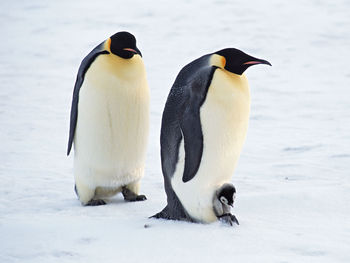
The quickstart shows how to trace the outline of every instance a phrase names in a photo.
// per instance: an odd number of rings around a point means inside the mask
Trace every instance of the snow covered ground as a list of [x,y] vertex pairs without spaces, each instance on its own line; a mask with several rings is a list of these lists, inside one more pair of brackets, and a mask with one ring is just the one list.
[[[155,3],[139,0],[119,1],[56,1],[0,1],[0,262],[156,262],[338,262],[350,262],[350,32],[350,2],[345,0],[321,1],[240,1],[220,0],[210,1],[188,0]],[[250,68],[246,73],[250,82],[252,99],[251,119],[246,143],[233,179],[238,192],[234,211],[241,224],[230,228],[217,223],[207,225],[151,220],[147,217],[161,210],[166,203],[160,166],[159,145],[160,118],[168,92],[178,72],[185,64],[202,55],[225,47],[236,47],[254,56],[269,60],[274,67],[258,66]],[[151,93],[151,129],[145,177],[142,182],[142,192],[148,196],[147,202],[125,203],[119,195],[102,207],[82,207],[73,192],[72,156],[66,158],[70,104],[75,77],[81,60],[90,50],[106,38],[119,30],[128,30],[136,36],[145,61]]]

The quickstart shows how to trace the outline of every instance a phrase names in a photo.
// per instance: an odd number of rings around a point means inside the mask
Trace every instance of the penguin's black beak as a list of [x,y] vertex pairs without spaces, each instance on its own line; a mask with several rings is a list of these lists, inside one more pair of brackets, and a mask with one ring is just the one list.
[[131,52],[135,54],[139,54],[142,58],[142,55],[140,51],[137,47],[133,48],[124,48],[122,49],[130,52]]
[[253,59],[248,61],[242,64],[244,65],[248,65],[248,66],[260,64],[264,64],[272,66],[271,63],[265,60],[253,58]]

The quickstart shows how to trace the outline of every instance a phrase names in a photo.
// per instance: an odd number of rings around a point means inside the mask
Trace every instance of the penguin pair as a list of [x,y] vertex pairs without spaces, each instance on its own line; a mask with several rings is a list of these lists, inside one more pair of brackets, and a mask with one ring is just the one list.
[[[248,67],[258,64],[271,64],[264,60],[252,57],[236,49],[230,48],[203,56],[187,65],[180,71],[172,87],[163,112],[161,132],[161,158],[165,189],[167,196],[167,207],[152,217],[208,223],[219,219],[231,224],[238,222],[235,216],[231,214],[230,209],[233,205],[236,190],[230,181],[246,136],[250,106],[250,99],[248,83],[243,73]],[[137,49],[135,37],[127,32],[119,32],[96,47],[81,63],[74,89],[71,113],[68,155],[74,142],[75,153],[74,160],[74,173],[76,185],[76,192],[83,205],[105,205],[104,199],[121,191],[127,201],[138,201],[147,199],[144,195],[139,195],[139,182],[143,174],[149,124],[149,92],[141,52]]]

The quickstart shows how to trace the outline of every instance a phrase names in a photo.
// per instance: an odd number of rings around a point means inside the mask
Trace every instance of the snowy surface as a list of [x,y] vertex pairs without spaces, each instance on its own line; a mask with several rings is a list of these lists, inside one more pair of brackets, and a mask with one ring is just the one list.
[[[0,262],[150,262],[253,262],[350,262],[350,73],[349,69],[350,49],[350,1],[240,1],[218,0],[213,1],[185,0],[168,2],[126,1],[34,1],[0,1],[0,8],[0,215]],[[160,118],[168,92],[178,72],[185,64],[202,55],[226,47],[236,47],[254,56],[269,60],[274,67],[258,66],[250,68],[247,72],[252,94],[252,112],[247,139],[233,180],[238,192],[234,212],[242,225],[230,228],[217,223],[207,225],[151,220],[146,218],[161,210],[166,203],[160,166],[159,145]],[[142,191],[149,199],[144,203],[125,203],[119,195],[102,207],[81,207],[73,191],[72,156],[66,157],[69,115],[73,86],[80,61],[94,47],[106,38],[119,30],[128,30],[136,36],[145,61],[151,93],[151,129],[145,177],[142,182]]]

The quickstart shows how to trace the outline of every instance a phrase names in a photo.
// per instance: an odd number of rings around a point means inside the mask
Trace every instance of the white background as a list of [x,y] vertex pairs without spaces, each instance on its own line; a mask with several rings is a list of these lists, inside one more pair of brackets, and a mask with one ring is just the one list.
[[[164,262],[350,262],[350,70],[350,2],[338,0],[330,1],[234,1],[225,0],[207,1],[192,0],[148,2],[140,0],[116,1],[0,1],[0,262]],[[166,202],[160,165],[159,135],[161,115],[168,92],[179,70],[186,64],[202,55],[213,52],[226,47],[236,47],[251,55],[270,61],[274,67],[254,66],[246,71],[251,87],[252,105],[250,124],[246,142],[232,181],[238,190],[234,213],[242,224],[230,228],[218,223],[207,225],[147,219],[165,206]],[[76,74],[81,61],[89,51],[109,36],[121,30],[128,30],[136,36],[146,66],[151,94],[151,127],[145,177],[142,182],[142,192],[148,196],[147,202],[125,203],[120,194],[103,207],[82,207],[75,196],[72,170],[74,158],[65,156],[68,138],[70,104]]]

